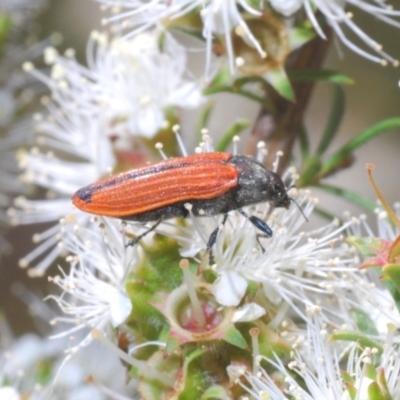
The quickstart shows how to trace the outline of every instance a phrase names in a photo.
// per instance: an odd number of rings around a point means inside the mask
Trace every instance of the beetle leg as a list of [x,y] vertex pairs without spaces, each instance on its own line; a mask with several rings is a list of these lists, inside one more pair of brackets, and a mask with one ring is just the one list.
[[162,219],[159,219],[157,222],[146,231],[135,238],[131,240],[127,243],[125,247],[132,246],[136,245],[141,239],[156,228],[162,221]]
[[273,232],[266,222],[259,218],[255,216],[250,216],[241,209],[239,207],[238,212],[248,219],[254,226],[263,232],[263,234],[258,234],[256,237],[259,244],[262,250],[262,251],[266,252],[264,248],[261,244],[259,238],[262,237],[270,238],[273,234]]
[[224,216],[222,223],[212,232],[209,238],[207,245],[207,252],[209,252],[209,264],[212,265],[216,262],[215,261],[212,250],[212,246],[215,244],[217,237],[218,234],[220,230],[221,225],[224,225],[228,217],[228,216],[227,212]]

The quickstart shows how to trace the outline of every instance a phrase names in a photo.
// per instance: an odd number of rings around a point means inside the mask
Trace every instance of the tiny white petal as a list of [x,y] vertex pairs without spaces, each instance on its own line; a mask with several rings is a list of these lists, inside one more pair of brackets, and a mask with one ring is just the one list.
[[256,303],[248,303],[236,310],[232,318],[231,319],[232,322],[247,322],[255,320],[266,314],[266,310],[262,307]]
[[126,294],[116,290],[115,291],[111,291],[105,295],[109,303],[110,309],[110,314],[111,322],[114,328],[118,326],[125,321],[125,320],[129,315],[132,310],[132,304],[129,298]]
[[287,17],[292,15],[296,12],[301,8],[303,4],[303,0],[270,0],[270,3],[273,8],[278,12]]
[[19,400],[22,398],[21,397],[15,388],[14,388],[10,386],[5,386],[1,388],[0,389],[0,398],[3,400]]
[[213,286],[213,293],[216,299],[221,305],[228,306],[235,306],[239,304],[245,293],[247,288],[247,281],[241,275],[234,271],[223,271],[219,276]]

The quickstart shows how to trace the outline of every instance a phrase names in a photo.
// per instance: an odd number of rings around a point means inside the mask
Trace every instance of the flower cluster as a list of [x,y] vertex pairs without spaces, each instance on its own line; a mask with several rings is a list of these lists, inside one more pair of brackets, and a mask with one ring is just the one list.
[[[394,300],[371,275],[359,270],[357,255],[344,239],[345,230],[358,225],[360,220],[352,219],[340,228],[336,222],[311,231],[297,208],[271,211],[265,204],[243,211],[266,219],[274,233],[271,239],[259,239],[252,224],[242,214],[232,212],[220,232],[214,250],[215,265],[209,265],[204,251],[209,236],[222,221],[207,217],[191,217],[182,225],[166,222],[157,226],[155,235],[144,239],[135,247],[126,247],[127,238],[138,234],[138,226],[106,218],[98,219],[95,226],[88,228],[78,226],[75,212],[62,221],[62,242],[70,253],[66,259],[70,269],[51,279],[63,291],[60,296],[51,296],[66,316],[54,319],[54,323],[66,322],[73,325],[63,335],[78,335],[69,357],[96,339],[111,349],[138,372],[132,374],[142,382],[138,390],[143,393],[154,389],[154,380],[158,382],[157,397],[162,398],[168,394],[185,395],[194,388],[188,383],[195,380],[198,393],[217,393],[233,398],[248,394],[261,399],[268,394],[273,399],[282,399],[294,396],[308,398],[347,398],[350,389],[345,384],[346,377],[340,367],[346,361],[352,389],[361,394],[375,379],[365,372],[365,364],[373,365],[377,374],[383,373],[393,389],[399,385],[386,365],[393,362],[392,353],[398,345],[393,336],[393,327],[400,323]],[[305,217],[310,218],[317,200],[307,191],[292,190],[290,194],[303,210]],[[298,384],[293,373],[305,380],[306,388]],[[196,376],[205,372],[210,380],[196,380]],[[287,179],[295,179],[296,171],[288,170]],[[212,384],[219,377],[219,385]],[[379,357],[384,348],[385,356]]]
[[[232,0],[218,1],[193,1],[181,0],[169,1],[159,0],[148,3],[140,0],[95,0],[104,4],[104,10],[110,10],[112,15],[104,19],[104,23],[108,23],[114,26],[122,26],[122,30],[127,32],[128,37],[136,34],[150,27],[162,25],[167,28],[187,28],[192,23],[191,29],[197,29],[206,43],[207,63],[207,69],[209,71],[212,53],[220,54],[221,50],[216,50],[215,43],[221,40],[224,44],[223,52],[227,55],[231,71],[242,64],[243,58],[237,56],[240,52],[237,39],[240,38],[251,47],[255,49],[261,59],[270,57],[271,49],[263,39],[260,33],[261,20],[267,25],[275,12],[283,16],[286,26],[278,29],[287,29],[296,19],[301,18],[301,11],[304,10],[306,16],[316,33],[326,40],[324,29],[325,22],[321,21],[318,14],[323,15],[327,25],[331,27],[341,42],[347,47],[358,54],[372,61],[386,65],[388,61],[395,65],[399,62],[385,52],[380,44],[360,28],[353,20],[353,13],[347,9],[355,9],[371,15],[386,23],[400,28],[400,23],[397,19],[400,15],[400,11],[395,10],[382,1],[377,2],[369,0],[333,1],[319,0],[315,1],[305,0],[272,0],[256,3]],[[347,36],[346,30],[364,44],[359,46]],[[197,25],[192,22],[194,13],[199,20]],[[370,53],[365,47],[373,50]],[[279,41],[275,40],[275,47]]]
[[[84,188],[110,174],[141,167],[149,162],[187,153],[179,132],[183,112],[203,106],[207,95],[222,92],[236,93],[261,103],[272,122],[282,107],[295,107],[295,91],[285,70],[289,55],[317,35],[327,38],[327,24],[344,44],[372,61],[397,63],[354,23],[348,7],[357,8],[397,27],[399,12],[386,7],[384,1],[248,1],[128,0],[98,0],[112,15],[103,21],[111,27],[108,33],[93,31],[87,43],[87,66],[80,64],[71,48],[61,55],[54,47],[41,44],[29,50],[34,55],[43,50],[46,70],[35,67],[29,52],[24,54],[24,85],[14,73],[11,80],[2,75],[0,128],[8,130],[0,140],[0,227],[7,219],[12,224],[49,223],[47,229],[33,236],[34,249],[20,260],[20,267],[29,267],[30,276],[42,276],[57,262],[59,270],[48,279],[53,289],[46,299],[51,306],[42,307],[41,317],[50,321],[52,342],[30,335],[15,340],[0,320],[0,397],[35,399],[106,398],[126,399],[136,395],[144,399],[182,398],[259,399],[355,399],[396,398],[399,388],[398,292],[400,288],[399,218],[378,194],[391,222],[380,223],[377,239],[363,218],[348,217],[345,222],[335,218],[323,225],[314,221],[319,201],[309,189],[295,186],[300,174],[294,167],[281,167],[283,152],[278,151],[267,173],[274,177],[261,191],[267,202],[241,207],[236,197],[250,170],[237,168],[225,151],[233,141],[232,155],[238,155],[238,125],[229,128],[219,143],[214,144],[206,128],[212,105],[206,104],[198,131],[202,140],[194,153],[223,158],[231,167],[233,186],[218,196],[180,197],[184,189],[174,187],[178,200],[156,208],[122,215],[126,220],[107,217],[107,203],[95,217],[74,207],[70,197],[92,205],[111,187],[126,210],[130,205],[123,190],[136,190],[135,182],[149,183],[148,173],[127,174]],[[188,70],[189,56],[183,32],[204,41],[206,79],[198,78]],[[13,121],[17,112],[26,109],[33,92],[22,89],[34,79],[47,88],[48,94],[40,90],[42,110],[30,110],[33,119]],[[180,183],[191,181],[185,166],[173,161],[151,168],[158,184],[172,169]],[[256,156],[250,161],[265,170],[267,151],[264,141],[254,145]],[[371,54],[347,39],[347,28],[378,55]],[[212,208],[224,196],[232,196],[231,203],[219,214]],[[272,87],[284,99],[284,106],[269,99]],[[329,72],[307,75],[306,81],[333,75]],[[153,203],[151,190],[142,194],[145,204]],[[318,152],[328,142],[330,122]],[[186,218],[169,218],[176,209]],[[203,187],[209,177],[205,173],[198,185]],[[273,201],[279,192],[286,202]],[[310,158],[311,169],[321,162]],[[15,158],[21,171],[17,181]],[[383,282],[371,267],[378,267]],[[139,215],[144,223],[131,221]],[[206,209],[197,209],[200,200]],[[159,195],[168,200],[169,192]],[[362,263],[357,250],[366,258]]]
[[[166,129],[171,131],[168,110],[174,107],[192,108],[202,103],[200,87],[196,82],[184,79],[185,57],[184,49],[169,35],[165,36],[162,50],[157,46],[159,32],[144,33],[128,42],[115,39],[109,42],[106,35],[94,32],[88,43],[88,68],[79,65],[75,59],[73,51],[67,51],[65,57],[59,55],[53,47],[45,50],[45,61],[53,67],[49,77],[29,63],[24,63],[24,69],[49,87],[52,99],[46,97],[42,100],[48,111],[35,115],[35,146],[20,155],[20,166],[25,171],[21,177],[24,182],[37,185],[47,190],[47,200],[30,200],[23,196],[17,198],[14,206],[8,213],[15,225],[38,222],[57,222],[52,228],[34,236],[34,241],[41,245],[21,260],[20,265],[25,268],[36,259],[42,257],[30,272],[35,275],[41,275],[63,250],[57,244],[60,238],[58,221],[68,212],[71,196],[77,189],[98,179],[114,169],[122,168],[120,164],[133,166],[144,162],[145,146],[139,137],[150,138]],[[89,223],[88,218],[81,214],[82,224]],[[76,174],[78,168],[82,173]]]

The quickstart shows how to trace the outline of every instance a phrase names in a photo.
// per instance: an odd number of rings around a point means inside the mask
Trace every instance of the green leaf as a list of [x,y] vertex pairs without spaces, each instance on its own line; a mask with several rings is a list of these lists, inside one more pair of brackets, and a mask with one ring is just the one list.
[[0,12],[0,52],[2,51],[6,43],[8,36],[10,30],[12,26],[12,20],[10,16],[6,13]]
[[221,152],[225,151],[231,142],[233,138],[239,134],[244,130],[248,128],[251,124],[251,122],[247,120],[242,120],[235,123],[225,132],[215,148],[215,151],[220,152]]
[[327,124],[316,153],[317,157],[321,157],[330,145],[337,132],[343,117],[345,108],[345,98],[343,89],[338,85],[333,85],[333,99]]
[[264,75],[264,79],[283,97],[290,101],[294,101],[295,97],[294,91],[291,85],[291,83],[285,71],[282,67],[276,69],[268,72]]
[[351,376],[351,374],[344,370],[341,371],[341,376],[343,380],[344,383],[348,383],[349,384],[354,385],[355,383],[354,377]]
[[222,339],[236,347],[243,349],[247,349],[248,347],[247,343],[243,336],[242,335],[239,330],[232,326],[227,331],[222,338]]
[[340,149],[324,163],[322,168],[319,174],[319,178],[324,177],[344,163],[354,150],[363,145],[372,139],[378,136],[386,131],[391,130],[396,128],[400,128],[400,117],[395,117],[384,120],[360,133],[356,137],[352,139],[344,146]]
[[326,81],[331,83],[340,84],[353,84],[354,80],[346,75],[335,71],[325,70],[300,70],[302,71],[290,72],[289,76],[292,82],[301,81]]
[[205,41],[204,38],[202,30],[198,29],[193,29],[182,27],[173,27],[174,30],[181,32],[190,36],[203,42]]
[[385,275],[389,276],[391,280],[399,292],[400,292],[400,265],[396,264],[386,264],[382,269],[382,270]]
[[136,276],[146,281],[148,287],[150,283],[154,284],[153,288],[155,293],[163,291],[169,292],[182,284],[183,278],[183,272],[179,266],[179,262],[182,258],[179,253],[177,241],[161,234],[155,234],[151,245],[147,245],[142,240],[140,243],[144,251],[146,264],[143,268],[139,268],[136,273]]
[[400,293],[394,282],[391,280],[383,280],[383,282],[388,289],[390,293],[394,300],[397,307],[398,312],[400,312]]
[[225,400],[229,398],[229,394],[223,386],[219,385],[213,385],[206,390],[201,397],[200,400],[205,400],[216,399]]
[[349,384],[345,384],[346,389],[349,395],[351,400],[355,400],[357,395],[357,388],[356,390],[355,386]]
[[229,68],[227,67],[222,67],[215,76],[213,80],[210,83],[206,91],[213,88],[221,86],[226,85],[230,82],[231,78],[231,74]]
[[[314,214],[315,212],[318,216],[319,215],[329,221],[333,221],[337,217],[333,214],[328,211],[323,209],[319,207],[315,207],[313,211]],[[342,224],[342,222],[339,218],[339,223]]]
[[235,79],[232,85],[234,89],[238,90],[247,84],[255,83],[259,83],[263,86],[267,86],[269,84],[268,83],[263,77],[259,76],[246,76],[239,78]]
[[267,99],[263,97],[257,95],[249,91],[242,89],[237,89],[230,85],[223,85],[219,86],[213,86],[208,88],[203,91],[203,94],[207,96],[220,93],[230,93],[242,96],[249,99],[259,103],[263,106],[268,110],[272,109],[271,108],[271,102]]
[[377,382],[372,382],[368,387],[368,400],[386,400],[384,395],[383,395]]
[[303,28],[292,28],[287,30],[289,43],[289,46],[292,51],[299,48],[309,41],[313,39],[316,35],[315,30],[302,27]]
[[372,237],[363,237],[349,236],[346,241],[356,248],[359,253],[365,257],[371,257],[376,255],[378,251],[382,250],[383,239]]
[[300,171],[300,177],[296,183],[296,186],[301,187],[315,185],[319,182],[316,179],[321,168],[321,162],[319,157],[315,156],[311,156],[307,158],[307,159],[302,168],[302,171]]
[[212,113],[214,109],[214,103],[210,102],[207,102],[204,107],[202,107],[198,123],[197,134],[197,136],[200,140],[201,138],[202,133],[201,130],[208,127],[210,118]]
[[394,239],[394,240],[391,245],[388,257],[389,262],[394,263],[396,263],[396,261],[398,258],[400,254],[400,235]]
[[331,341],[336,341],[340,340],[344,341],[357,342],[363,347],[367,347],[376,348],[379,354],[382,354],[383,348],[381,344],[375,341],[369,337],[359,332],[351,331],[339,331],[332,334],[330,338]]
[[160,335],[165,329],[166,322],[164,316],[154,307],[149,303],[156,293],[164,292],[168,292],[181,285],[183,273],[178,263],[181,258],[178,251],[178,246],[177,241],[156,233],[151,245],[147,245],[141,241],[141,245],[144,251],[144,258],[142,262],[135,271],[135,275],[126,283],[126,291],[132,302],[133,308],[127,323],[132,329],[134,329],[147,340],[158,340]]
[[185,400],[200,399],[202,395],[212,384],[212,376],[207,375],[205,367],[205,361],[203,356],[207,350],[203,349],[197,349],[186,355],[185,355],[183,368],[183,372],[181,380],[185,387],[179,395],[179,400]]
[[319,184],[315,186],[328,193],[333,194],[349,201],[357,205],[362,207],[366,210],[370,212],[374,211],[376,207],[376,203],[370,200],[355,192],[353,192],[347,189],[337,187],[332,185],[324,184]]
[[260,288],[261,283],[254,281],[248,281],[248,284],[246,293],[248,301],[253,301],[257,294]]
[[[139,376],[139,380],[140,394],[142,399],[151,400],[156,400],[170,398],[171,392],[176,379],[180,378],[181,368],[181,359],[178,355],[174,354],[166,358],[163,351],[157,351],[148,361],[148,366],[152,370],[156,371],[157,375],[151,374],[145,368],[144,370],[133,368],[131,370],[135,375]],[[170,378],[170,385],[168,385],[164,382],[156,378],[160,374],[166,379]]]
[[378,331],[374,323],[370,317],[366,313],[361,310],[356,308],[352,308],[351,310],[350,308],[350,314],[358,329],[363,333],[367,335],[378,335]]
[[377,372],[376,368],[373,363],[369,363],[371,364],[367,364],[364,366],[365,370],[365,376],[370,379],[375,381],[377,378]]
[[309,136],[307,131],[304,125],[302,124],[300,128],[299,135],[300,147],[303,163],[304,164],[310,156],[310,149]]
[[377,377],[377,381],[382,392],[384,396],[385,400],[392,400],[392,396],[390,394],[385,375],[385,372],[383,368],[381,368],[378,372]]

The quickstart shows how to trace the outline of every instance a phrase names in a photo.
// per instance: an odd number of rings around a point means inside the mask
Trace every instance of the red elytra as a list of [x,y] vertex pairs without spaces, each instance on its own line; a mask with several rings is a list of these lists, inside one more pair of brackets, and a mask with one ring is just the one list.
[[233,165],[226,162],[233,156],[228,153],[213,152],[191,155],[186,157],[172,158],[134,170],[125,172],[102,179],[77,191],[72,198],[73,204],[83,211],[99,215],[123,218],[155,210],[178,203],[194,200],[204,200],[213,199],[223,195],[238,184],[238,169]]

